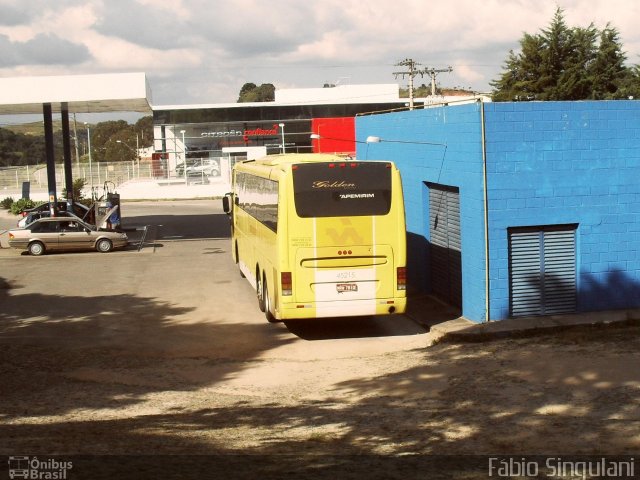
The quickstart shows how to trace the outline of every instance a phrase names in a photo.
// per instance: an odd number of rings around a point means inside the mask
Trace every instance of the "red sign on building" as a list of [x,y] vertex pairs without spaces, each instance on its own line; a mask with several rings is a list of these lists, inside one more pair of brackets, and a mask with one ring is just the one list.
[[355,155],[355,117],[337,117],[335,118],[316,118],[312,119],[312,132],[320,137],[312,140],[313,153],[339,153]]

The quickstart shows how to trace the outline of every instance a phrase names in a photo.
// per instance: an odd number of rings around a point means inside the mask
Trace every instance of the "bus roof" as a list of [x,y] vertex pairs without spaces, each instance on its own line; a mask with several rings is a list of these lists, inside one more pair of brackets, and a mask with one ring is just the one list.
[[308,163],[355,160],[350,157],[334,154],[304,153],[297,153],[293,154],[281,154],[271,155],[252,161],[242,162],[245,163],[254,163],[258,165],[269,166],[284,166],[299,163]]

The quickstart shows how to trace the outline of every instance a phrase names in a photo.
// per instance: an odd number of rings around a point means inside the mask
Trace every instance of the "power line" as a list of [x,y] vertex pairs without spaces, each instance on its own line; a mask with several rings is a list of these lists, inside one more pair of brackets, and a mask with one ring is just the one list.
[[420,75],[422,78],[426,74],[431,77],[431,95],[435,96],[435,79],[438,73],[450,72],[454,71],[451,66],[439,69],[431,67],[421,69],[417,68],[420,64],[412,59],[407,58],[394,65],[396,66],[407,67],[408,71],[393,72],[394,77],[397,79],[400,75],[404,78],[407,74],[409,77],[409,100],[410,98],[409,107],[411,111],[414,108],[413,95],[414,88],[413,83],[414,76]]

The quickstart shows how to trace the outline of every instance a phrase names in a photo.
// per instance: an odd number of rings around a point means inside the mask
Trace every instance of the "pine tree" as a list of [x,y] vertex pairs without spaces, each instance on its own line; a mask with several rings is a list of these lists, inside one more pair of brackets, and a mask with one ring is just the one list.
[[596,99],[611,99],[622,98],[618,92],[620,84],[624,81],[625,77],[628,73],[624,64],[626,57],[622,51],[617,30],[609,25],[600,33],[600,44],[594,61],[589,73],[593,80],[592,94],[591,98]]
[[548,29],[542,31],[542,49],[540,53],[542,61],[539,67],[539,79],[537,83],[537,98],[541,100],[557,100],[559,95],[559,80],[563,73],[568,60],[572,53],[572,46],[573,40],[571,31],[566,25],[561,9],[557,8],[553,19]]
[[516,54],[512,49],[505,63],[505,71],[500,79],[490,84],[496,89],[493,97],[494,101],[530,100],[534,99],[538,89],[539,76],[537,72],[538,67],[542,61],[540,53],[542,48],[542,39],[537,35],[533,35],[525,34],[520,43],[522,53]]
[[630,68],[625,66],[626,59],[617,30],[608,24],[604,30],[599,31],[592,24],[585,28],[569,28],[564,20],[562,9],[558,8],[548,28],[542,30],[537,34],[525,34],[520,41],[521,53],[510,51],[500,78],[490,83],[494,90],[493,101],[552,100],[615,99],[640,96],[640,78],[638,65]]
[[597,29],[592,25],[586,28],[577,28],[573,29],[571,39],[571,53],[567,58],[562,72],[558,80],[556,91],[556,98],[566,100],[577,100],[590,98],[592,90],[593,81],[592,77],[589,73],[593,67],[593,64],[596,58],[596,41],[598,34]]

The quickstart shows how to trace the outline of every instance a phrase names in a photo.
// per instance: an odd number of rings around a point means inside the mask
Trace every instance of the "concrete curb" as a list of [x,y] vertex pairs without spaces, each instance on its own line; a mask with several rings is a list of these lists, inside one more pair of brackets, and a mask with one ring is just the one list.
[[559,316],[541,317],[531,317],[505,320],[482,324],[465,325],[457,320],[443,323],[432,328],[434,343],[477,343],[509,338],[525,338],[556,333],[573,330],[593,330],[624,327],[629,326],[640,326],[640,308],[614,311],[592,312]]

